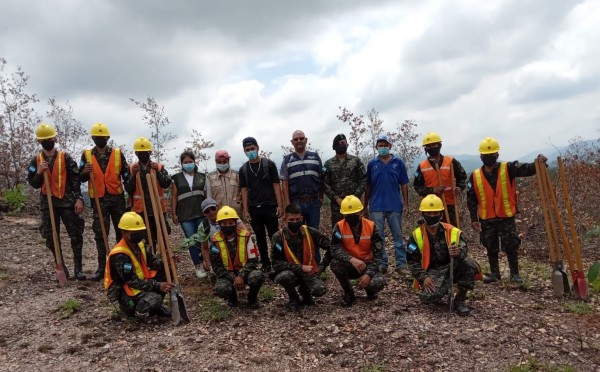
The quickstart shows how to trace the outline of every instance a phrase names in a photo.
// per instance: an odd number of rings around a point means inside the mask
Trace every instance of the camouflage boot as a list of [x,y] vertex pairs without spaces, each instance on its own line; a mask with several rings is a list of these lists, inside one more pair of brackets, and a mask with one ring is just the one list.
[[487,284],[492,283],[499,281],[501,277],[500,274],[498,257],[494,257],[496,258],[489,258],[490,269],[491,273],[487,275],[483,278],[483,283]]
[[291,287],[292,288],[285,288],[286,291],[288,295],[289,300],[288,301],[287,308],[291,311],[296,312],[300,310],[300,301],[299,296],[295,288]]
[[247,298],[247,303],[249,308],[252,309],[258,309],[259,307],[258,298],[259,289],[260,291],[260,286],[251,286],[248,293]]
[[521,284],[525,281],[520,277],[519,270],[518,256],[516,255],[510,254],[512,255],[507,255],[509,265],[510,273],[510,281],[517,284]]
[[468,291],[468,289],[460,287],[459,286],[458,292],[455,297],[454,300],[454,309],[456,313],[460,316],[467,316],[470,314],[470,310],[468,306],[466,304],[466,295]]

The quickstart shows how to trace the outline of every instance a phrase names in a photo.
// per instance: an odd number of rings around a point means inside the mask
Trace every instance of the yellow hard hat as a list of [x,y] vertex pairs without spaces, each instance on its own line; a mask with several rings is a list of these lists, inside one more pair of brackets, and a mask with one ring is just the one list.
[[144,152],[151,151],[152,149],[152,144],[148,138],[144,137],[140,137],[135,140],[134,145],[134,151],[137,152]]
[[56,137],[57,133],[55,128],[52,125],[44,123],[40,123],[36,130],[36,136],[38,140],[50,139]]
[[420,204],[419,210],[422,212],[428,212],[443,211],[444,209],[443,201],[437,196],[434,194],[430,194],[425,197],[422,200]]
[[343,199],[341,204],[340,207],[340,213],[344,215],[356,213],[362,211],[364,207],[360,199],[353,195],[348,195]]
[[219,222],[223,220],[232,219],[239,219],[239,217],[236,211],[232,208],[228,206],[223,206],[217,213],[216,222]]
[[146,229],[143,218],[138,214],[134,212],[127,212],[122,215],[118,225],[119,229],[130,231],[138,231]]
[[93,124],[90,131],[91,136],[101,136],[106,137],[110,136],[110,133],[108,127],[104,124],[99,122],[94,124]]
[[424,136],[422,146],[423,146],[434,143],[442,142],[442,140],[439,134],[434,132],[429,132]]
[[493,154],[498,152],[500,148],[500,146],[497,140],[492,137],[486,137],[480,142],[479,149],[480,154]]

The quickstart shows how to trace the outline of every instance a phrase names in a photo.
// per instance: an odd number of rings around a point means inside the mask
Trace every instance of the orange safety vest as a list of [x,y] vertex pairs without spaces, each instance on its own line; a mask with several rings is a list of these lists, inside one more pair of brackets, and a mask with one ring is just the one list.
[[94,176],[94,183],[93,187],[89,187],[88,191],[90,198],[99,197],[103,197],[106,191],[112,195],[119,195],[123,193],[123,189],[120,177],[122,164],[121,159],[121,152],[119,148],[114,148],[110,155],[108,164],[104,174],[95,156],[92,156],[92,150],[89,149],[84,151],[86,162],[92,164]]
[[[51,195],[59,199],[63,198],[65,193],[67,180],[67,176],[65,160],[65,156],[64,152],[56,150],[56,158],[53,164],[53,169],[48,168],[51,193]],[[39,166],[40,168],[40,163],[44,161],[43,154],[44,153],[40,152],[37,158],[37,166],[39,170]],[[45,195],[47,194],[46,184],[44,182],[41,189],[41,193]]]
[[[140,280],[146,280],[154,278],[157,274],[157,270],[150,270],[147,265],[146,256],[146,250],[143,242],[138,243],[138,246],[141,252],[141,260],[138,260],[137,256],[131,251],[124,239],[121,239],[117,245],[112,249],[107,258],[107,263],[105,267],[104,282],[104,288],[108,289],[113,281],[110,268],[110,258],[116,254],[125,254],[131,259],[135,274]],[[125,292],[128,296],[135,296],[141,292],[140,290],[132,288],[126,283],[123,285]]]
[[362,218],[362,228],[360,238],[358,244],[356,243],[350,225],[344,220],[340,220],[338,223],[338,227],[342,236],[342,246],[344,250],[354,257],[366,262],[370,262],[373,258],[373,250],[371,246],[371,239],[374,229],[374,222],[368,219]]
[[249,231],[242,229],[237,229],[237,243],[235,261],[231,260],[227,245],[225,241],[225,237],[222,231],[218,231],[213,237],[213,241],[219,249],[223,265],[230,271],[239,271],[246,265],[247,259],[247,246],[250,235]]
[[282,238],[284,251],[287,261],[299,265],[305,265],[312,266],[314,270],[317,270],[318,266],[314,257],[314,243],[307,226],[303,225],[301,230],[303,238],[303,259],[302,264],[289,247],[286,240],[282,230],[280,230],[280,234]]
[[[139,214],[143,213],[144,207],[142,201],[142,196],[143,190],[138,190],[137,186],[132,196],[133,202],[132,210]],[[167,211],[166,198],[165,200],[164,192],[163,188],[158,185],[158,193],[159,195],[161,208],[163,213]],[[136,163],[130,165],[130,173],[133,174],[133,168]],[[158,171],[162,170],[163,166],[162,164],[158,164]],[[141,182],[146,182],[146,179],[141,179]],[[150,185],[147,186],[150,188]]]
[[499,169],[495,191],[494,191],[482,172],[481,168],[477,169],[473,172],[473,185],[478,201],[478,209],[479,217],[484,220],[498,217],[503,218],[514,217],[517,207],[516,182],[514,178],[511,183],[508,173],[507,162],[501,162]]
[[[435,187],[439,186],[439,182],[436,170],[431,164],[429,160],[425,159],[420,164],[420,169],[424,179],[426,187]],[[441,167],[439,167],[439,170],[442,186],[452,189],[452,177],[451,170],[453,157],[448,156],[444,156]],[[455,196],[453,190],[446,190],[444,193],[445,200],[447,204],[454,205],[455,203]]]

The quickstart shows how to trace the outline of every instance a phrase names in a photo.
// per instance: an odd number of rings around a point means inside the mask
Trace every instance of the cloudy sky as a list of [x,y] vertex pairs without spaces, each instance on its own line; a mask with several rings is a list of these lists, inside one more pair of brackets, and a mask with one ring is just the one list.
[[[287,145],[294,129],[303,129],[313,146],[324,151],[325,157],[332,155],[331,142],[336,133],[349,131],[336,118],[341,105],[361,114],[375,106],[389,131],[406,118],[417,121],[420,132],[438,131],[444,139],[444,154],[476,154],[480,139],[492,135],[500,141],[502,158],[511,159],[550,145],[566,145],[571,137],[599,138],[600,132],[600,2],[596,0],[416,1],[372,1],[331,0],[279,1],[273,0],[203,1],[16,0],[0,0],[2,19],[0,35],[0,56],[7,59],[10,70],[20,66],[31,76],[29,88],[45,103],[51,97],[72,103],[76,117],[88,127],[96,120],[107,123],[116,142],[130,145],[136,137],[149,134],[140,109],[128,100],[153,96],[164,108],[172,123],[171,131],[180,137],[173,144],[179,154],[192,129],[199,130],[219,148],[229,149],[235,165],[245,160],[240,141],[247,136],[255,136],[263,150],[271,151],[279,164],[282,144]],[[47,112],[42,104],[39,113]]]

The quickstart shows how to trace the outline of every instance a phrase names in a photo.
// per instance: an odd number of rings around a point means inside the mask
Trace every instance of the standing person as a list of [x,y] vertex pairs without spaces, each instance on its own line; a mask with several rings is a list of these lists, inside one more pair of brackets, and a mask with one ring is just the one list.
[[[515,218],[517,206],[516,177],[524,177],[536,175],[535,163],[503,162],[497,162],[500,147],[498,141],[491,137],[486,137],[481,142],[479,148],[480,156],[483,166],[473,171],[469,178],[467,197],[467,203],[469,210],[473,229],[480,233],[482,245],[486,248],[491,271],[492,272],[483,279],[484,283],[491,283],[500,280],[500,274],[498,257],[501,247],[506,253],[510,271],[510,280],[521,285],[523,281],[519,273],[518,252],[521,241],[517,232]],[[544,155],[538,154],[537,160],[545,163],[547,159]]]
[[275,163],[269,159],[258,156],[259,147],[255,138],[248,137],[243,140],[243,149],[249,161],[243,164],[239,171],[244,219],[250,222],[256,236],[263,272],[271,272],[271,264],[268,253],[266,229],[270,238],[278,231],[278,217],[282,216],[283,209],[280,182]]
[[[378,135],[375,145],[378,153],[377,157],[368,162],[365,198],[365,202],[369,209],[369,215],[375,223],[384,243],[385,241],[384,229],[386,219],[393,238],[396,263],[396,272],[405,276],[410,275],[406,260],[406,245],[402,233],[402,216],[403,210],[408,212],[408,177],[404,162],[390,151],[392,146],[387,135]],[[386,274],[388,269],[388,256],[384,245],[382,253],[380,270]]]
[[[171,183],[171,179],[168,173],[162,164],[151,161],[150,157],[152,150],[152,145],[148,138],[144,137],[140,137],[135,140],[133,148],[139,161],[130,165],[130,176],[125,185],[126,192],[133,198],[132,210],[143,216],[144,207],[146,208],[151,235],[153,243],[157,241],[157,231],[154,217],[154,213],[163,213],[168,234],[172,233],[166,217],[167,206],[164,194],[164,189],[167,189]],[[146,178],[146,174],[151,173],[152,170],[156,175],[160,200],[161,211],[154,211],[152,207],[149,191],[150,191]],[[142,190],[139,190],[136,184],[136,174],[140,175]],[[143,193],[145,205],[142,202],[142,193]]]
[[379,264],[382,248],[382,239],[374,222],[362,217],[363,204],[356,196],[350,195],[344,198],[340,207],[340,211],[344,218],[337,223],[333,230],[331,242],[330,251],[334,259],[331,264],[331,269],[338,280],[344,292],[341,303],[342,307],[351,307],[355,300],[355,295],[349,279],[359,279],[358,287],[366,290],[367,300],[373,300],[377,298],[378,294],[386,285],[386,279],[379,270]]
[[[201,209],[201,204],[206,197],[207,189],[207,182],[206,175],[198,171],[198,168],[195,162],[195,154],[190,150],[186,150],[180,156],[180,163],[183,170],[172,177],[173,186],[171,196],[171,203],[172,219],[175,224],[180,224],[186,238],[188,238],[197,232],[203,217],[203,213]],[[195,268],[195,274],[200,279],[208,277],[202,264],[203,258],[200,253],[200,246],[195,244],[188,247],[188,249]]]
[[[124,155],[119,148],[112,148],[108,143],[110,136],[109,128],[104,123],[94,123],[91,128],[90,134],[95,145],[92,149],[85,150],[81,156],[79,170],[80,182],[88,182],[88,193],[92,200],[93,222],[92,226],[97,251],[98,269],[90,279],[100,281],[104,276],[106,261],[106,248],[104,244],[98,211],[93,199],[98,197],[107,236],[109,236],[111,219],[117,242],[121,240],[121,234],[118,224],[126,208],[123,183],[129,178],[129,168]],[[92,172],[95,184],[89,187]]]
[[[317,276],[320,271],[315,259],[315,251],[321,248],[329,250],[330,240],[317,230],[304,224],[300,206],[291,203],[285,209],[284,221],[286,226],[273,235],[271,250],[275,276],[274,281],[285,289],[289,297],[288,308],[292,311],[298,311],[301,305],[314,305],[313,296],[321,297],[328,291],[322,280]],[[303,299],[301,303],[296,287],[298,287]]]
[[261,286],[264,282],[264,275],[258,268],[258,252],[252,240],[248,231],[237,227],[238,214],[230,207],[224,206],[217,213],[217,221],[220,226],[220,230],[214,236],[212,240],[211,257],[212,268],[217,278],[214,288],[214,292],[217,296],[227,300],[230,307],[236,307],[238,303],[238,297],[237,292],[243,290],[247,284],[250,288],[247,297],[248,308],[255,309],[259,307],[257,296]]
[[[450,219],[449,223],[455,226],[457,225],[455,207],[456,209],[456,198],[461,196],[462,191],[466,188],[467,180],[467,175],[459,161],[452,157],[441,154],[442,140],[438,133],[432,132],[428,132],[423,139],[423,147],[429,158],[424,160],[418,165],[413,183],[414,190],[421,196],[424,197],[430,194],[434,194],[441,198],[443,194],[445,200],[448,214]],[[456,188],[452,189],[452,175],[451,166],[454,170],[455,184]],[[443,186],[439,186],[438,175],[435,168],[437,162],[442,185]]]
[[[80,216],[83,211],[83,200],[80,187],[79,170],[76,162],[66,153],[55,149],[55,144],[57,133],[54,127],[48,124],[42,123],[36,129],[37,142],[42,146],[42,150],[31,160],[28,169],[28,182],[34,189],[41,189],[40,196],[41,221],[40,228],[41,235],[45,240],[46,247],[51,251],[56,261],[49,205],[47,199],[47,192],[51,193],[53,211],[60,246],[60,220],[62,220],[69,236],[73,253],[75,279],[80,280],[86,280],[82,265],[82,256],[84,221]],[[48,173],[49,185],[44,182],[44,173]],[[64,268],[65,274],[69,278],[69,273],[65,264]],[[58,248],[62,259],[62,247]]]
[[129,317],[134,317],[136,313],[146,313],[163,317],[170,317],[170,312],[162,306],[164,297],[171,289],[171,285],[166,282],[166,276],[162,262],[146,248],[143,242],[146,235],[146,227],[142,217],[134,212],[125,212],[120,220],[118,226],[121,231],[122,238],[109,253],[104,279],[104,287],[111,302],[118,303],[121,313]]
[[207,197],[214,199],[218,205],[223,206],[227,205],[233,208],[239,215],[243,215],[239,182],[239,172],[230,168],[230,156],[226,150],[218,150],[215,154],[216,170],[208,174],[208,181],[209,186],[207,190]]
[[[451,294],[454,283],[458,285],[458,292],[454,299],[454,309],[460,317],[469,315],[470,310],[466,304],[466,293],[474,288],[475,278],[480,273],[477,263],[468,256],[468,249],[461,230],[449,224],[441,222],[444,209],[442,200],[434,194],[430,194],[421,201],[419,209],[425,222],[414,230],[409,240],[408,251],[408,260],[410,269],[415,280],[415,288],[420,289],[419,297],[423,303],[438,303],[445,296]],[[449,269],[453,269],[453,283],[450,283]],[[450,268],[451,256],[454,260],[454,266]]]

